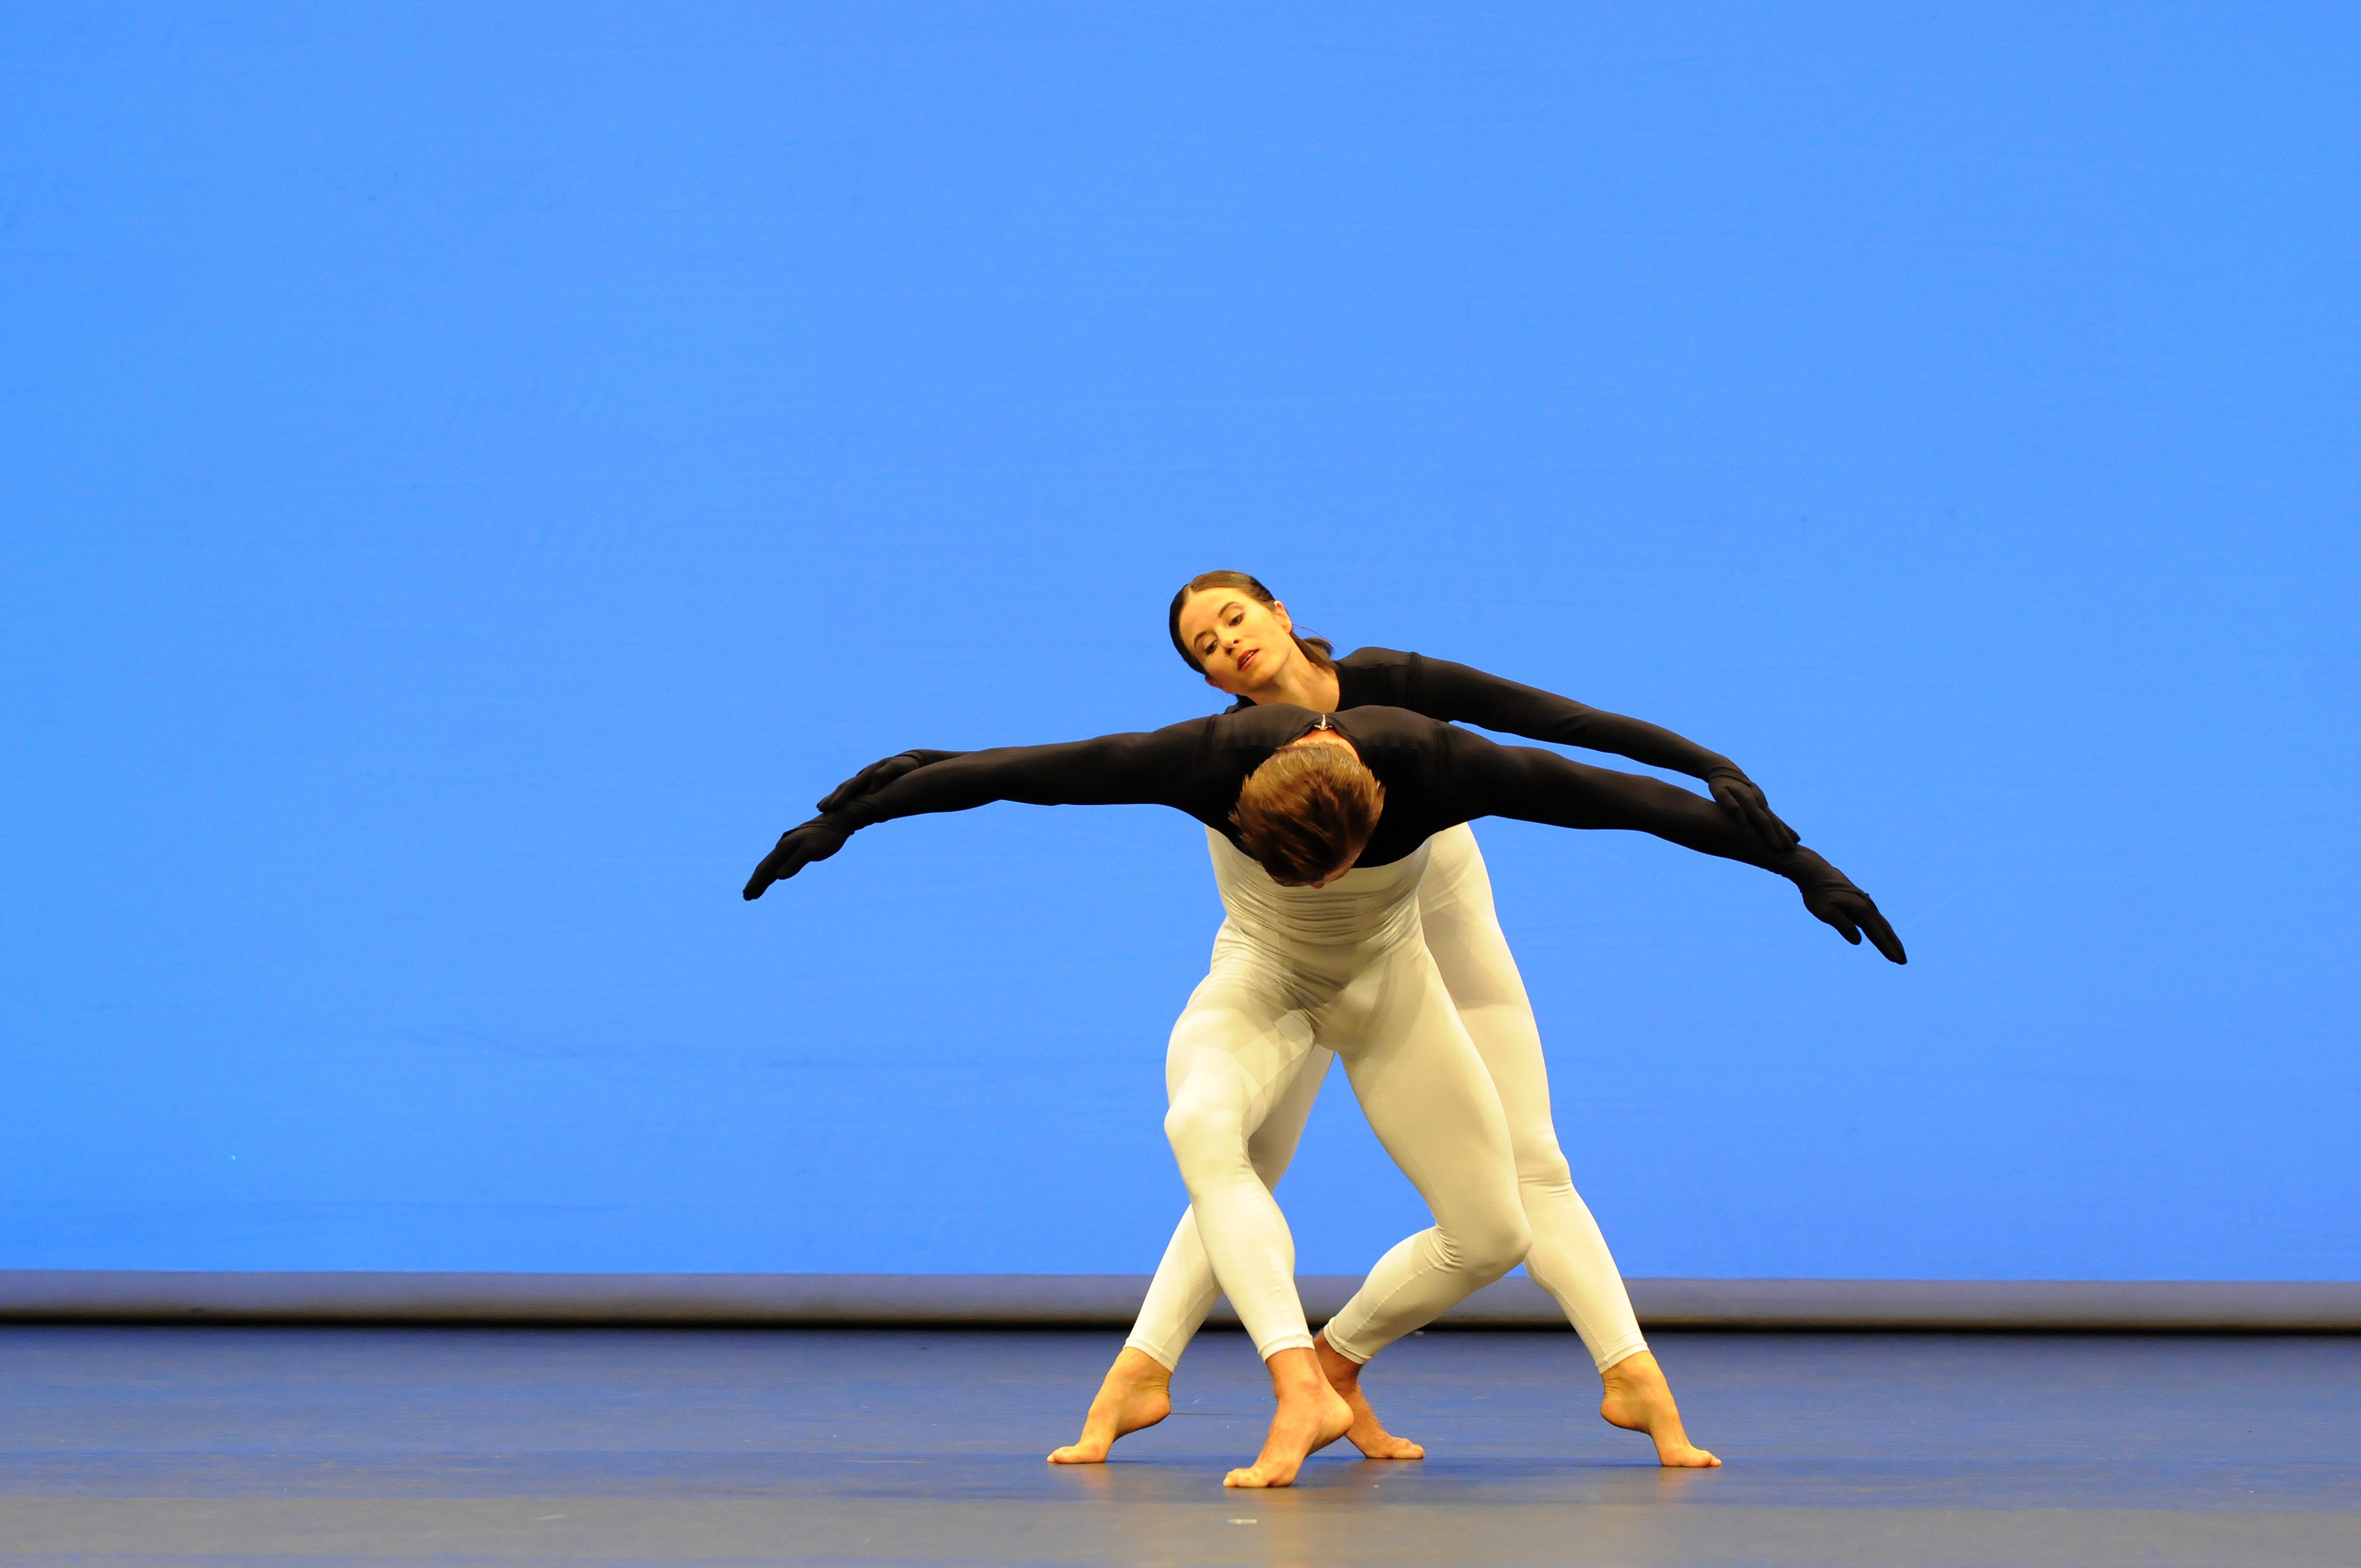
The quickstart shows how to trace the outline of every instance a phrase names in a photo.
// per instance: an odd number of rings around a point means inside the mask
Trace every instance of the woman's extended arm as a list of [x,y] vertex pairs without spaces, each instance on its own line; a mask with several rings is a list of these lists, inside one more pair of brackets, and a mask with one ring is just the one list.
[[[853,831],[881,821],[917,815],[967,810],[998,800],[1043,805],[1163,804],[1189,809],[1204,751],[1204,719],[1152,732],[1113,735],[1075,742],[962,752],[905,752],[873,766],[879,770],[912,758],[920,759],[883,784],[787,831],[756,869],[742,893],[746,899],[759,898],[773,882],[793,876],[806,865],[833,856]],[[850,783],[829,798],[845,795]]]
[[1456,806],[1469,816],[1501,816],[1573,828],[1641,830],[1703,853],[1741,861],[1781,874],[1796,883],[1809,912],[1857,945],[1864,934],[1884,957],[1898,964],[1906,962],[1906,952],[1872,899],[1817,852],[1797,844],[1772,850],[1715,804],[1664,781],[1589,766],[1540,749],[1503,746],[1462,730],[1448,731],[1448,767]]
[[1655,724],[1599,709],[1455,663],[1412,654],[1415,706],[1431,717],[1476,724],[1489,729],[1605,752],[1696,777],[1706,783],[1724,810],[1745,824],[1769,849],[1792,849],[1800,837],[1771,810],[1762,790],[1730,759]]
[[840,809],[856,798],[880,790],[906,773],[939,762],[967,754],[945,751],[911,750],[873,762],[851,776],[816,804],[816,810],[824,814]]

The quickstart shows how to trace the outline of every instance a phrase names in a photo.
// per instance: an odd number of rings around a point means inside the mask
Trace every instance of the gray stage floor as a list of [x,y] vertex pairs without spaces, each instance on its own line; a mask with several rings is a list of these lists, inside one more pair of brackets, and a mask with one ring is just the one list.
[[1115,1334],[17,1328],[0,1330],[0,1564],[641,1563],[1034,1563],[2203,1564],[2232,1568],[2361,1563],[2361,1339],[1657,1335],[1697,1435],[1729,1462],[1717,1473],[1659,1472],[1642,1440],[1597,1421],[1595,1380],[1571,1335],[1433,1332],[1396,1347],[1371,1378],[1395,1427],[1430,1445],[1423,1464],[1373,1464],[1332,1449],[1290,1492],[1225,1493],[1219,1475],[1255,1450],[1267,1396],[1241,1337],[1208,1334],[1183,1370],[1176,1418],[1124,1443],[1107,1467],[1050,1468],[1039,1455],[1071,1435]]

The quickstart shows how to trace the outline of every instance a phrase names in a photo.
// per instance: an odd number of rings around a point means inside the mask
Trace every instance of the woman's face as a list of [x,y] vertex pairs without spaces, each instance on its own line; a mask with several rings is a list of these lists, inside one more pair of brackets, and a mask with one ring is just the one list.
[[1299,656],[1284,605],[1267,606],[1241,588],[1212,587],[1192,594],[1181,609],[1178,625],[1183,643],[1198,660],[1210,685],[1232,696],[1244,696],[1271,684]]

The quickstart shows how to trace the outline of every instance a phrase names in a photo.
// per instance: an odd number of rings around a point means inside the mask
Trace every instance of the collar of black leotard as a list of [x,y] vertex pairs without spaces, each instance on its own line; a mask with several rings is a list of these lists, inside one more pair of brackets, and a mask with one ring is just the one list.
[[1360,741],[1337,721],[1339,716],[1301,710],[1309,713],[1310,720],[1279,743],[1283,746],[1290,744],[1317,731],[1325,730],[1337,734],[1347,741],[1357,753],[1360,749]]
[[1245,705],[1244,710],[1226,710],[1220,718],[1244,718],[1248,713],[1261,713],[1284,708],[1296,715],[1300,722],[1291,723],[1290,729],[1268,740],[1257,735],[1257,743],[1268,745],[1274,751],[1323,729],[1340,735],[1358,752],[1363,749],[1363,741],[1355,735],[1342,714],[1323,714],[1290,704],[1279,704]]

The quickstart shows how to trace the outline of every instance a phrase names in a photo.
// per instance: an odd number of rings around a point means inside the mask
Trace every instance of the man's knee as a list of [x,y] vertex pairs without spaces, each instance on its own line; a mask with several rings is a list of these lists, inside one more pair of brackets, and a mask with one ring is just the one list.
[[1246,1158],[1246,1135],[1242,1119],[1234,1107],[1184,1099],[1174,1102],[1169,1109],[1164,1123],[1166,1135],[1186,1181],[1195,1182],[1199,1173],[1210,1173],[1233,1164],[1244,1164]]
[[1505,1276],[1525,1259],[1532,1244],[1532,1233],[1521,1212],[1504,1213],[1461,1228],[1449,1237],[1459,1267],[1486,1285]]
[[1267,1141],[1248,1138],[1246,1148],[1248,1160],[1257,1179],[1268,1188],[1275,1189],[1290,1165],[1294,1151],[1292,1139],[1282,1145],[1276,1139]]
[[1524,1261],[1532,1246],[1532,1234],[1521,1211],[1516,1216],[1494,1228],[1491,1234],[1485,1238],[1484,1260],[1487,1270],[1496,1278],[1504,1276]]
[[1570,1168],[1554,1136],[1536,1138],[1528,1143],[1521,1142],[1515,1157],[1520,1187],[1554,1192],[1572,1190]]

